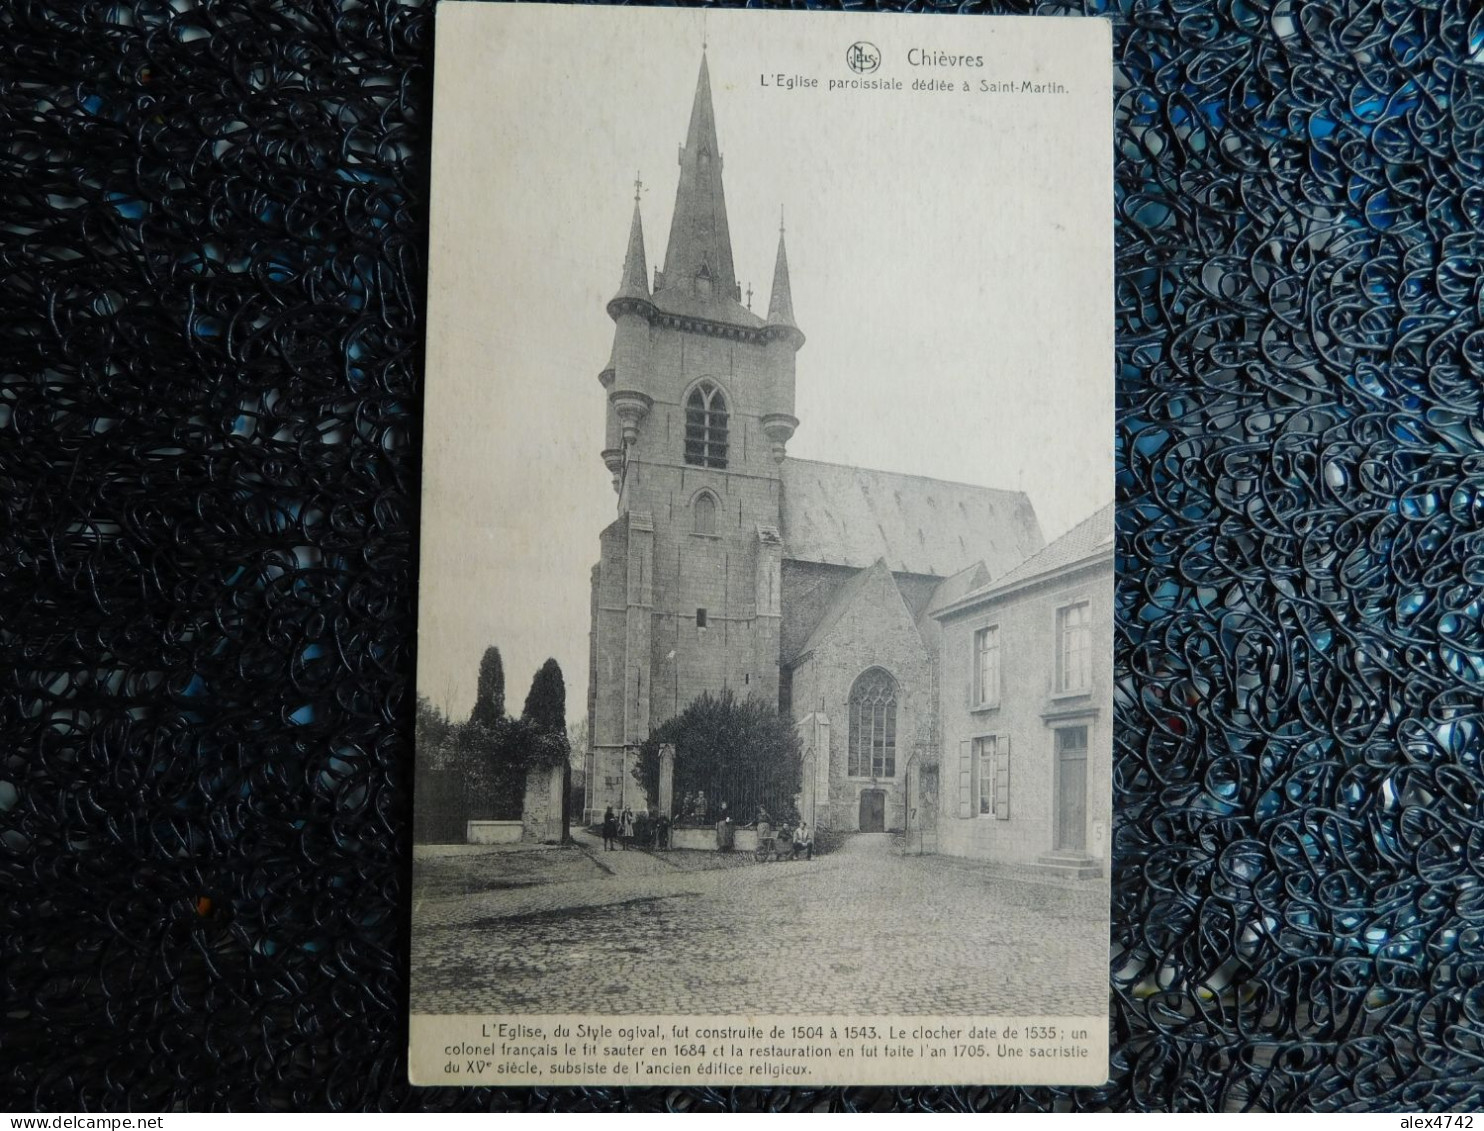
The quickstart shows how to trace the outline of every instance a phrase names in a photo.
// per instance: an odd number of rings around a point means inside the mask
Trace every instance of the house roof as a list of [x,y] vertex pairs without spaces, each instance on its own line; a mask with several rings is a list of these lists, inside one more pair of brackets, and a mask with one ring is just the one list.
[[1026,494],[909,475],[789,458],[782,461],[782,531],[787,559],[864,568],[883,558],[889,571],[949,577],[982,560],[992,578],[1006,573],[1043,547],[1044,539],[1031,504]]
[[994,596],[1027,582],[1088,559],[1111,554],[1114,535],[1115,504],[1109,503],[1043,549],[985,587],[968,594],[952,604],[958,605]]

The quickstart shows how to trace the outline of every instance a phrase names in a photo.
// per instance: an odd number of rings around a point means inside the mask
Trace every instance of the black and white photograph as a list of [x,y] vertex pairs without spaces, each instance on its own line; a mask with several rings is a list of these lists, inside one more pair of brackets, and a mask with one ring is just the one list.
[[411,971],[414,1083],[1101,1083],[1107,1075],[1114,591],[1111,43],[1101,21],[443,3],[438,15],[419,619]]

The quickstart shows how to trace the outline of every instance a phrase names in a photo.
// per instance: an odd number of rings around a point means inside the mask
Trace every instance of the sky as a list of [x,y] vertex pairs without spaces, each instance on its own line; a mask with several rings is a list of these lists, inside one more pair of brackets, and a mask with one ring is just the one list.
[[[614,326],[603,308],[618,288],[638,177],[648,265],[661,268],[704,36],[708,55],[736,272],[757,313],[766,314],[781,212],[786,218],[795,318],[808,340],[797,358],[797,429],[788,455],[1027,491],[1049,541],[1112,499],[1113,413],[1111,108],[1103,28],[1078,29],[1075,57],[1068,27],[1099,21],[1039,19],[1023,34],[1016,19],[445,3],[438,9],[419,623],[419,692],[457,719],[470,711],[482,651],[501,647],[511,708],[518,711],[537,667],[553,655],[566,675],[569,722],[585,712],[590,582],[601,530],[616,517],[616,498],[603,462],[605,398],[596,376],[609,356]],[[855,78],[844,65],[845,46],[868,35],[881,51],[880,77],[1059,81],[1064,95],[826,89],[829,78]],[[903,62],[911,46],[984,55],[983,69],[914,70]],[[779,85],[777,75],[818,78],[819,87]]]

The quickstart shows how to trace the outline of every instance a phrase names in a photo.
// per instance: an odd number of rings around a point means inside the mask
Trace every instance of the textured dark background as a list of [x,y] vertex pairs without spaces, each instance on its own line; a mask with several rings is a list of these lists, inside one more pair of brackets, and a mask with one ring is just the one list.
[[[0,1107],[103,1108],[1045,1108],[1465,1109],[1484,1099],[1484,828],[1480,692],[1484,677],[1484,421],[1481,417],[1484,175],[1484,28],[1462,0],[1134,0],[1084,6],[1115,19],[1118,62],[1119,672],[1112,1080],[1104,1089],[413,1091],[404,1078],[414,598],[433,14],[427,3],[238,0],[6,2],[0,5],[0,1089]],[[1079,4],[983,3],[962,11],[1082,11]]]

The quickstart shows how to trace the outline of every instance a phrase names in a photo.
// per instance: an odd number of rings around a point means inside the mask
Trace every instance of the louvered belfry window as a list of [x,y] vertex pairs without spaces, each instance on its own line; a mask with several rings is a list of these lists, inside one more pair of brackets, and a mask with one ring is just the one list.
[[686,409],[685,462],[690,465],[713,468],[725,468],[727,464],[728,432],[728,415],[726,402],[721,390],[709,382],[703,382],[694,389],[687,400]]

